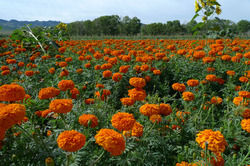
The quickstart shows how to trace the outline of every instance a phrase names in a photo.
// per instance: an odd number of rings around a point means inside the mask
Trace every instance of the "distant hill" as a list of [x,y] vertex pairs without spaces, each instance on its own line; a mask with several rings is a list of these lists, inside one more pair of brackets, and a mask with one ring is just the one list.
[[6,20],[0,19],[0,26],[2,27],[2,31],[3,30],[11,31],[22,27],[28,24],[31,24],[31,27],[42,26],[54,26],[60,23],[59,21],[37,21],[39,20],[33,21],[24,21],[12,20],[8,21]]

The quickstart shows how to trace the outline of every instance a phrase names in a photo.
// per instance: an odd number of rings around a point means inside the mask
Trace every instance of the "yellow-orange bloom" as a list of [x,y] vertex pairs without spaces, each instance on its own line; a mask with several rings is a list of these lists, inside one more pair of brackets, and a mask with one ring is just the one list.
[[56,99],[52,101],[51,102],[49,106],[49,109],[54,112],[57,113],[67,113],[71,111],[73,106],[72,99]]
[[7,84],[0,86],[0,101],[16,101],[23,100],[25,96],[25,91],[23,87],[19,85],[15,84]]
[[98,119],[95,115],[89,114],[82,114],[79,118],[79,120],[78,120],[80,124],[86,127],[88,127],[88,126],[90,122],[90,127],[93,128],[95,128],[98,124]]
[[70,130],[72,131],[65,131],[59,134],[58,138],[57,139],[57,143],[59,147],[60,148],[65,151],[72,152],[74,152],[79,150],[85,145],[86,139],[85,135],[82,134],[74,130]]
[[231,70],[229,70],[225,73],[230,76],[234,76],[235,75],[235,71]]
[[245,119],[249,119],[250,117],[250,109],[246,108],[248,109],[245,109],[242,113],[242,117]]
[[106,70],[104,71],[103,72],[103,77],[105,78],[112,77],[112,72],[110,70]]
[[242,97],[236,97],[233,99],[233,103],[237,106],[242,105],[247,106],[248,105],[248,101],[244,101],[244,98]]
[[112,126],[119,130],[120,131],[122,131],[127,130],[125,131],[132,129],[133,125],[134,125],[135,121],[133,114],[123,112],[119,112],[113,115],[111,120]]
[[162,119],[161,115],[157,114],[154,114],[150,116],[150,121],[153,123],[159,123],[163,120]]
[[250,98],[250,92],[246,91],[239,91],[238,93],[240,97],[246,98]]
[[205,149],[206,143],[207,145],[207,149],[215,153],[222,152],[224,152],[227,145],[228,145],[224,137],[221,133],[220,131],[212,131],[211,129],[207,129],[202,131],[197,134],[196,141],[202,149]]
[[222,99],[222,98],[215,96],[211,98],[211,103],[214,104],[221,104],[223,100]]
[[248,78],[244,76],[243,76],[239,78],[239,81],[243,83],[247,83],[248,82]]
[[121,81],[122,77],[123,76],[119,73],[114,73],[112,77],[112,81],[113,79],[116,83],[117,82]]
[[168,104],[161,103],[159,107],[159,114],[164,115],[162,116],[167,116],[171,114],[172,113],[172,109],[170,105]]
[[135,122],[132,129],[132,136],[139,137],[141,137],[143,135],[143,131],[144,127],[138,122]]
[[246,132],[250,133],[250,119],[243,119],[241,122],[241,126],[243,130],[248,131]]
[[206,80],[210,81],[215,82],[217,79],[216,75],[214,75],[210,74],[212,75],[207,75],[206,78]]
[[107,151],[111,153],[112,156],[117,156],[122,154],[125,149],[125,141],[122,135],[114,130],[110,129],[102,129],[98,131],[98,132],[95,136],[96,143],[101,146]]
[[191,92],[186,91],[188,92],[183,92],[182,95],[183,100],[187,101],[191,101],[195,99],[195,97],[193,93]]
[[8,104],[8,105],[1,107],[0,116],[0,124],[1,128],[7,129],[11,127],[12,125],[17,124],[17,123],[22,121],[23,120],[25,116],[26,110],[25,106],[20,104]]
[[61,91],[72,90],[75,86],[73,81],[71,80],[61,80],[58,84],[58,86]]
[[190,163],[183,161],[180,163],[176,163],[176,166],[200,166],[198,164],[194,163]]
[[38,98],[41,99],[49,99],[55,97],[60,94],[60,90],[56,88],[52,87],[46,87],[48,88],[43,88],[39,91]]
[[146,82],[144,78],[137,77],[133,77],[129,79],[129,84],[135,87],[136,88],[144,88],[142,87],[146,86]]
[[135,100],[129,97],[125,98],[121,98],[120,100],[124,106],[125,105],[130,106],[134,104],[135,102]]
[[199,80],[191,79],[187,81],[187,85],[191,87],[194,87],[199,85]]
[[173,89],[177,91],[182,92],[186,90],[186,86],[184,84],[178,83],[174,83],[172,86]]
[[131,96],[129,97],[136,101],[141,101],[145,99],[146,97],[146,91],[142,89],[134,88],[129,90],[128,91],[128,96]]
[[139,109],[141,114],[146,115],[144,116],[149,116],[149,117],[155,114],[159,114],[160,110],[159,106],[156,104],[146,104],[142,105]]

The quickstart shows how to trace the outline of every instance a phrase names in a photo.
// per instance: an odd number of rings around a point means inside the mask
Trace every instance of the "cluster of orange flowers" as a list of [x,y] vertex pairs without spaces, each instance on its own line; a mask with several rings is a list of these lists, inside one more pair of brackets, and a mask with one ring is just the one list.
[[211,162],[211,164],[215,166],[220,164],[221,165],[223,166],[224,164],[224,160],[221,155],[225,150],[226,146],[228,145],[224,137],[221,133],[220,131],[214,131],[210,129],[207,129],[202,131],[197,134],[196,141],[203,150],[207,149],[211,151],[215,156],[216,154],[216,158],[213,157],[210,162]]
[[[26,111],[26,109],[24,105],[15,103],[9,104],[0,103],[0,144],[5,137],[5,135],[6,131],[14,125],[16,124],[20,124],[24,119],[29,120],[25,117]],[[0,101],[14,102],[23,100],[25,97],[25,92],[24,88],[19,85],[15,84],[7,84],[0,86]]]

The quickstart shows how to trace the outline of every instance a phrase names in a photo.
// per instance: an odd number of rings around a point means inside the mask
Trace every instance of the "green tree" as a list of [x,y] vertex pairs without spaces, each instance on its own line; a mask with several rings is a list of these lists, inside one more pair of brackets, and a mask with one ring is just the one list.
[[237,30],[241,33],[245,33],[249,31],[250,31],[250,21],[244,20],[240,20],[237,24]]
[[113,16],[103,16],[96,18],[93,22],[94,33],[98,35],[118,35],[119,33],[120,21],[120,17],[116,15],[111,15]]

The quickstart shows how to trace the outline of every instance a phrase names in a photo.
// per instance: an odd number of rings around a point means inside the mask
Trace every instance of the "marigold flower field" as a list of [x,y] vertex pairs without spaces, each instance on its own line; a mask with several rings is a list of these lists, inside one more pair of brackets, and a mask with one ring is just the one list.
[[98,40],[77,40],[57,41],[58,48],[43,44],[46,54],[42,50],[39,45],[33,47],[25,45],[21,42],[8,39],[1,39],[0,44],[0,154],[1,161],[0,165],[8,166],[21,165],[49,166],[60,165],[129,165],[206,166],[244,166],[250,164],[250,141],[249,137],[250,129],[250,88],[249,84],[250,74],[250,40],[235,39],[205,40],[114,40],[110,39]]

